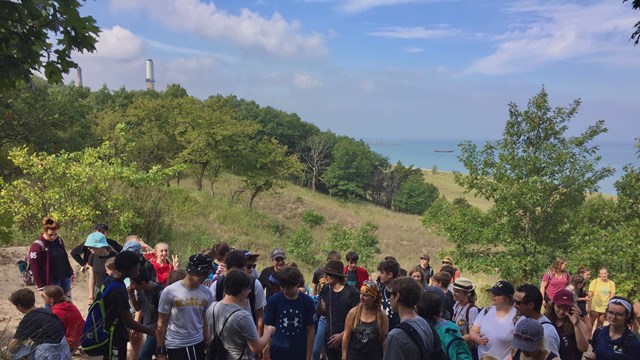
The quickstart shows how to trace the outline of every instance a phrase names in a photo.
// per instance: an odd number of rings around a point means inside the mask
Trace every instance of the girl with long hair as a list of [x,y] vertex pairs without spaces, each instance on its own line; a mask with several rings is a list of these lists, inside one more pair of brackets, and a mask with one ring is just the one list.
[[423,288],[426,287],[426,278],[425,274],[419,265],[418,266],[411,268],[408,272],[408,276],[412,277],[413,278],[421,284]]
[[609,300],[615,296],[616,290],[615,284],[609,277],[608,269],[604,267],[599,268],[598,277],[591,282],[589,286],[589,297],[591,298],[590,305],[590,319],[592,327],[594,326],[599,327],[604,323],[606,310]]
[[381,308],[382,298],[381,290],[378,284],[367,279],[360,288],[360,303],[349,311],[345,321],[345,327],[342,342],[342,359],[357,360],[378,360],[382,359],[386,348],[386,336],[389,325],[388,318]]
[[581,311],[575,304],[574,297],[574,293],[565,289],[556,293],[552,302],[547,303],[545,315],[554,326],[561,340],[560,345],[559,356],[564,360],[578,360],[582,359],[582,354],[587,351],[589,345],[587,327],[581,318]]
[[470,331],[471,326],[475,320],[479,312],[478,306],[476,308],[475,302],[477,298],[474,285],[470,279],[463,277],[459,277],[453,284],[453,295],[456,302],[453,309],[453,314],[452,321],[458,326],[463,338],[470,348],[475,359],[477,359],[477,355],[476,344],[471,340]]
[[566,269],[567,265],[566,259],[557,256],[552,266],[542,276],[540,288],[545,304],[551,301],[556,292],[566,288],[571,282],[571,276]]

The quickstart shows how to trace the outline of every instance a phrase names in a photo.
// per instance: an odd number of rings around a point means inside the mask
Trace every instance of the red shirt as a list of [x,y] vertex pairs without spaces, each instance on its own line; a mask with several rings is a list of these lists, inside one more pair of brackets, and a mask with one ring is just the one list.
[[158,283],[165,286],[167,285],[169,275],[173,268],[172,264],[168,261],[165,261],[165,262],[161,264],[156,261],[152,261],[151,264],[152,263],[157,275]]
[[52,305],[51,310],[61,320],[66,332],[65,337],[71,350],[74,350],[80,346],[81,339],[85,322],[77,307],[71,301],[64,301],[59,303]]

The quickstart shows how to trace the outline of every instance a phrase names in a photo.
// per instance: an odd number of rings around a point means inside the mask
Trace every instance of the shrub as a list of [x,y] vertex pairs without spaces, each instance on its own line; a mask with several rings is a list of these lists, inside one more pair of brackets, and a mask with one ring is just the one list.
[[313,228],[319,226],[323,224],[325,220],[325,217],[321,214],[313,210],[307,210],[303,212],[302,217],[302,222],[310,228]]

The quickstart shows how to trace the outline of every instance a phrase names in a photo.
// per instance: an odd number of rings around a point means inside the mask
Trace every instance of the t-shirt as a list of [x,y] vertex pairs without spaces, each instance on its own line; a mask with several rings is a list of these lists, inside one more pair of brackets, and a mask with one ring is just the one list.
[[[119,282],[123,285],[114,288],[104,297],[105,313],[105,321],[106,327],[110,327],[116,319],[120,319],[120,314],[125,310],[130,312],[130,307],[127,289],[124,285],[124,281],[108,276],[103,283],[106,286],[113,282]],[[119,320],[114,329],[114,337],[117,339],[128,339],[128,331],[122,320]]]
[[[383,359],[386,360],[395,360],[399,359],[408,360],[421,360],[421,353],[420,348],[409,336],[404,330],[396,328],[390,331],[387,337],[387,347]],[[428,354],[432,349],[434,336],[428,323],[422,317],[416,317],[416,318],[404,320],[403,323],[407,323],[413,327],[420,336],[423,342],[422,346]]]
[[263,269],[259,277],[259,280],[262,285],[265,290],[266,288],[266,298],[269,299],[274,293],[274,292],[270,285],[269,281],[269,277],[276,272],[275,268],[273,266]]
[[157,275],[158,283],[165,286],[167,285],[168,279],[170,273],[173,269],[173,265],[168,261],[166,261],[162,263],[161,264],[154,260],[149,262],[152,264]]
[[589,288],[589,292],[593,292],[592,303],[591,301],[592,311],[600,313],[605,313],[608,301],[610,300],[616,289],[615,284],[612,280],[604,281],[598,278],[596,278],[590,283]]
[[560,351],[558,354],[562,360],[582,360],[582,352],[579,351],[577,347],[577,342],[575,334],[575,330],[572,325],[569,332],[566,326],[560,326],[555,328],[560,338]]
[[157,323],[158,315],[158,308],[161,294],[165,287],[157,283],[153,283],[153,287],[149,290],[136,291],[137,299],[141,308],[142,316],[142,323],[147,326],[155,328]]
[[276,331],[271,340],[270,354],[272,359],[302,360],[306,360],[307,338],[307,326],[313,326],[313,316],[315,312],[313,301],[310,296],[300,292],[296,300],[291,300],[286,297],[282,291],[274,295],[268,300],[264,315],[264,325],[276,326]]
[[391,295],[387,290],[386,285],[382,285],[382,306],[383,310],[386,314],[389,320],[389,330],[393,329],[396,325],[400,323],[399,314],[395,313],[391,307],[390,299]]
[[350,285],[351,286],[356,286],[358,282],[357,272],[355,271],[347,270],[346,275],[346,283]]
[[73,273],[68,260],[68,256],[65,250],[62,246],[58,241],[48,241],[49,261],[49,266],[51,274],[51,281],[61,281],[65,279],[70,277]]
[[158,312],[164,314],[169,314],[165,343],[166,348],[175,349],[196,345],[204,340],[203,334],[205,313],[210,304],[213,303],[213,297],[210,290],[200,284],[196,289],[189,289],[184,286],[182,281],[177,281],[163,290],[161,294],[158,308]]
[[502,317],[497,317],[495,307],[492,306],[485,314],[484,310],[480,311],[473,324],[474,325],[480,327],[480,333],[484,334],[489,341],[486,345],[478,345],[478,357],[481,358],[484,353],[488,353],[499,359],[509,360],[511,356],[512,342],[515,325],[515,320],[516,308],[512,307],[508,314]]
[[554,295],[559,291],[565,289],[571,282],[571,275],[567,272],[563,272],[559,279],[552,271],[548,271],[543,274],[541,281],[545,281],[549,284],[546,286],[545,293],[548,299],[553,299]]
[[479,310],[474,303],[468,302],[465,306],[461,306],[458,302],[454,305],[452,321],[457,325],[460,331],[463,335],[469,334],[471,325],[473,324],[479,312]]
[[80,346],[81,339],[85,322],[85,321],[77,308],[71,301],[64,301],[53,305],[52,304],[51,310],[61,321],[65,329],[65,336],[70,349],[74,349]]
[[[542,315],[537,321],[543,326],[545,342],[546,349],[555,354],[559,354],[560,346],[560,338],[558,333],[555,327],[546,316]],[[516,324],[523,320],[526,317],[522,316],[517,320]]]
[[89,255],[88,262],[86,263],[92,267],[92,271],[94,278],[94,282],[95,280],[94,286],[99,289],[103,283],[107,275],[106,273],[105,266],[106,261],[110,258],[113,258],[118,254],[114,253],[110,253],[106,256],[99,256],[93,253]]
[[[265,307],[267,303],[266,296],[263,288],[260,282],[256,278],[254,282],[254,287],[252,291],[255,293],[255,309],[260,309]],[[213,301],[220,301],[223,299],[216,299],[217,286],[219,278],[213,282],[209,288],[213,296]],[[250,302],[248,297],[246,303],[242,306],[245,310],[251,314],[253,314],[251,310]]]
[[[208,326],[210,335],[213,336],[214,332],[213,326],[214,324],[213,317],[215,314],[215,331],[220,335],[224,347],[227,352],[227,360],[249,360],[254,358],[253,354],[247,344],[248,341],[258,341],[258,335],[257,330],[250,313],[238,305],[234,304],[226,304],[222,302],[216,302],[211,305],[207,311]],[[230,314],[239,309],[239,310],[232,315]]]
[[622,337],[612,341],[609,335],[609,326],[605,326],[600,331],[599,335],[596,339],[594,334],[594,342],[593,350],[596,355],[596,360],[640,360],[640,341],[634,333],[632,337],[629,337],[630,330],[626,329]]
[[[367,322],[361,322],[352,330],[348,345],[347,356],[349,360],[377,360],[382,359],[382,344],[380,340],[380,331],[377,326],[375,321]],[[346,326],[351,326],[350,324]]]
[[24,315],[17,328],[14,337],[19,340],[25,341],[31,339],[36,346],[44,343],[56,344],[60,343],[65,336],[65,329],[58,317],[48,310],[43,308],[35,308]]
[[333,291],[329,285],[325,285],[321,290],[320,295],[326,306],[327,314],[325,315],[327,319],[327,328],[325,334],[325,343],[334,334],[341,333],[344,329],[346,317],[349,311],[360,302],[360,293],[352,286],[345,284],[343,289],[339,292]]

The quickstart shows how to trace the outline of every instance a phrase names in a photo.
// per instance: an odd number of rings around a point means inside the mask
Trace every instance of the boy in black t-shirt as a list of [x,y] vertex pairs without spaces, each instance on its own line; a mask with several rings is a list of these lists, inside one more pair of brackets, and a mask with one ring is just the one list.
[[133,278],[137,277],[139,270],[139,257],[134,252],[124,251],[115,256],[115,270],[112,275],[106,278],[103,285],[106,286],[114,282],[119,282],[122,286],[117,286],[104,297],[105,313],[105,328],[109,328],[117,320],[111,344],[103,358],[111,360],[120,359],[126,359],[127,351],[127,343],[129,340],[128,329],[144,333],[151,336],[155,336],[155,329],[148,327],[136,322],[133,318],[130,311],[128,292],[124,283],[124,279],[128,277]]
[[[38,360],[43,359],[71,359],[71,355],[65,337],[65,328],[57,316],[47,309],[35,307],[35,294],[29,289],[22,288],[11,294],[9,300],[24,316],[20,322],[13,338],[8,345],[7,351],[11,353],[13,358],[20,358],[27,357]],[[30,346],[23,344],[30,339],[34,343]]]
[[[150,275],[146,269],[140,268],[137,278],[132,279],[131,287],[135,292],[129,292],[129,296],[132,304],[136,311],[142,311],[142,316],[141,323],[152,328],[157,328],[158,308],[160,296],[164,288],[164,286],[150,280]],[[148,335],[145,340],[138,355],[138,359],[147,360],[151,360],[156,348],[156,338]]]

